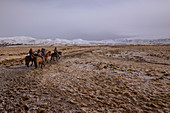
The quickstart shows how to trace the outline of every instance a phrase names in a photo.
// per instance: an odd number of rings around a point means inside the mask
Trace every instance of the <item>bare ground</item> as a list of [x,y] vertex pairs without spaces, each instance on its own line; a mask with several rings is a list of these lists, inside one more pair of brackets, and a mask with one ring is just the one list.
[[[4,55],[0,56],[1,60],[0,71],[0,112],[77,112],[155,112],[165,112],[170,112],[170,93],[169,95],[170,87],[170,46],[140,46],[119,45],[115,46],[60,46],[59,48],[64,54],[58,62],[53,62],[49,63],[42,69],[34,69],[34,67],[26,68],[23,63],[23,55],[26,55],[30,47],[6,47],[0,48],[0,52]],[[51,50],[55,47],[44,47]],[[31,48],[36,49],[41,47],[34,46]],[[12,61],[9,57],[13,56]],[[12,51],[17,49],[17,52]]]

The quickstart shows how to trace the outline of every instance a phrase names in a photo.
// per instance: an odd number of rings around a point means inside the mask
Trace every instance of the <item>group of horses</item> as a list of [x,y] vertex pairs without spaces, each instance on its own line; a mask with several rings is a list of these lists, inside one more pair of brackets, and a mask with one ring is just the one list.
[[48,63],[48,58],[51,56],[50,62],[51,61],[53,60],[54,62],[56,58],[57,62],[59,58],[60,59],[61,54],[62,56],[62,52],[51,53],[51,51],[49,51],[45,53],[41,56],[37,55],[38,54],[29,55],[25,57],[25,64],[28,68],[31,61],[32,62],[31,65],[32,67],[33,63],[36,69],[38,66],[42,68],[44,65],[45,67],[45,63]]

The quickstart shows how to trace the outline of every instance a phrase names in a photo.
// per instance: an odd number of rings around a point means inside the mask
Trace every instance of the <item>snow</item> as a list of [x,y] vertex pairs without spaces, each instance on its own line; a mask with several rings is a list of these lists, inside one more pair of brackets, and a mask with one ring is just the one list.
[[14,37],[1,37],[0,40],[0,44],[30,44],[43,45],[60,44],[170,44],[170,38],[166,37],[168,38],[162,39],[158,37],[148,38],[150,37],[139,37],[125,38],[121,39],[107,40],[95,41],[91,41],[80,39],[75,39],[71,40],[63,39],[55,38],[57,39],[37,39],[32,37],[22,36],[18,36]]

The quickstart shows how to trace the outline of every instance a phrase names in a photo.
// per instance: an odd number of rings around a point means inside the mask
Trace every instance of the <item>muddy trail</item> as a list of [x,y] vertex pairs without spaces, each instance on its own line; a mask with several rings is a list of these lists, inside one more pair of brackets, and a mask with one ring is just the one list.
[[[169,85],[170,82],[169,65],[162,65],[158,63],[164,63],[162,59],[156,60],[158,64],[154,64],[146,62],[142,60],[130,58],[134,56],[125,53],[125,57],[116,49],[113,51],[105,47],[101,47],[99,48],[91,49],[91,48],[84,50],[76,52],[76,51],[69,54],[63,55],[59,61],[52,62],[48,64],[42,69],[40,68],[36,69],[35,70],[33,66],[28,68],[23,65],[16,65],[8,67],[9,68],[4,67],[0,68],[0,112],[47,112],[154,112],[170,112],[169,106],[170,104]],[[141,55],[142,51],[140,54],[143,60],[146,57],[148,61],[149,61],[150,56]],[[127,54],[130,60],[126,58]],[[155,62],[153,59],[150,62]],[[112,55],[109,54],[112,52]]]

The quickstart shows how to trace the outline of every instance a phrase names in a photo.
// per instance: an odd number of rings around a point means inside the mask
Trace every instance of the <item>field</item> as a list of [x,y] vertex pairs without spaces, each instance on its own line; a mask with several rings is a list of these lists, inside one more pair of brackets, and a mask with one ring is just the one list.
[[58,62],[54,61],[48,63],[42,68],[34,69],[34,66],[28,68],[24,64],[24,59],[30,48],[36,50],[43,47],[50,51],[54,50],[54,46],[24,46],[0,47],[0,112],[38,112],[42,113],[51,112],[129,112],[151,112],[155,113],[158,112],[163,113],[161,112],[169,113],[170,111],[170,46],[138,45],[61,45],[57,46],[58,50],[63,52],[63,54]]

